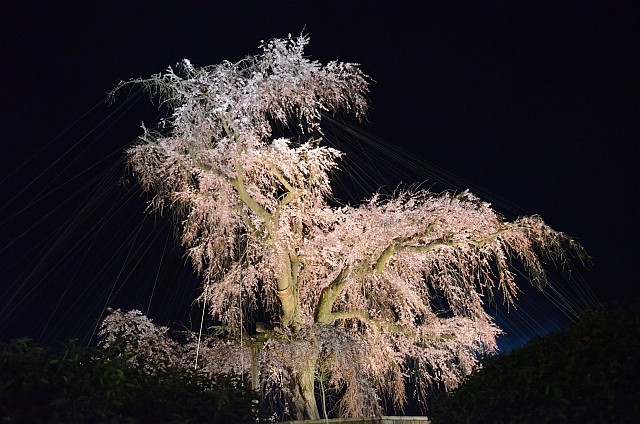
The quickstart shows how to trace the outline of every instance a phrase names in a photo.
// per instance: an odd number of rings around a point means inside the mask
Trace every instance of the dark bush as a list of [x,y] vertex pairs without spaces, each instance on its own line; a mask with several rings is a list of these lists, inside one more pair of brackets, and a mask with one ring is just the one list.
[[563,332],[532,340],[524,346],[502,355],[484,358],[482,368],[470,376],[446,398],[436,401],[430,415],[433,424],[472,423],[623,423],[640,422],[640,301],[624,309],[613,305],[585,312],[576,323],[569,325]]
[[251,423],[257,420],[256,404],[257,394],[247,388],[237,377],[227,376],[206,377],[191,370],[162,369],[152,373],[145,373],[132,369],[127,365],[125,357],[99,349],[83,347],[72,340],[56,350],[36,346],[27,338],[0,344],[0,416],[4,422],[34,423]]

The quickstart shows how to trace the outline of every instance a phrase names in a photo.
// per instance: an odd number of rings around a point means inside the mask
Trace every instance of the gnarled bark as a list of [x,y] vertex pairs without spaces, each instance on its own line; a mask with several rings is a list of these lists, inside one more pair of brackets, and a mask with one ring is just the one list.
[[291,402],[292,414],[299,420],[316,420],[320,418],[315,397],[314,385],[315,377],[316,358],[314,357],[300,367],[296,369],[291,379],[292,403]]

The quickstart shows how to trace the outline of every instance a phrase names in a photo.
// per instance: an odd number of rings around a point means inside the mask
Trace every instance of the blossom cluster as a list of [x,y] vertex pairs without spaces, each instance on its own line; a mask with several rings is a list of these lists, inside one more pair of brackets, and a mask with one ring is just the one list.
[[[363,118],[368,107],[368,77],[354,64],[335,61],[324,66],[303,56],[308,37],[274,39],[262,44],[263,54],[238,61],[198,69],[185,59],[175,70],[119,85],[142,84],[172,111],[156,132],[146,129],[139,143],[127,150],[131,167],[145,189],[153,193],[152,209],[172,208],[178,215],[182,241],[197,271],[203,276],[203,290],[199,300],[214,319],[229,328],[244,328],[259,314],[267,317],[272,331],[240,341],[231,332],[226,339],[210,338],[180,346],[170,339],[164,327],[155,327],[137,311],[112,313],[103,324],[104,346],[120,343],[141,358],[151,358],[181,366],[198,351],[208,372],[248,372],[259,369],[262,391],[274,395],[279,390],[298,418],[315,416],[313,388],[301,390],[309,375],[343,397],[335,407],[342,416],[379,415],[384,394],[400,406],[406,401],[404,388],[409,377],[423,398],[433,384],[451,389],[478,364],[479,354],[495,351],[499,331],[485,307],[499,295],[512,303],[519,293],[511,261],[518,261],[532,283],[541,288],[545,285],[545,260],[564,261],[572,254],[584,256],[582,248],[566,235],[547,226],[539,216],[524,217],[510,223],[470,192],[437,194],[424,190],[401,191],[390,197],[375,195],[360,205],[337,206],[332,197],[331,178],[343,152],[322,145],[321,113],[352,112]],[[301,139],[274,137],[273,124],[299,127]]]

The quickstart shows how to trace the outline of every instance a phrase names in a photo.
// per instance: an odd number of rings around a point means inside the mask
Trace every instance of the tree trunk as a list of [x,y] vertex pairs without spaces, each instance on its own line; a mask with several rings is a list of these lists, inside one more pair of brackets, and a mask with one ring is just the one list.
[[315,369],[315,360],[310,360],[305,367],[297,368],[296,373],[292,376],[291,387],[293,398],[292,406],[293,408],[292,412],[297,420],[319,420],[320,418],[316,402],[314,391]]

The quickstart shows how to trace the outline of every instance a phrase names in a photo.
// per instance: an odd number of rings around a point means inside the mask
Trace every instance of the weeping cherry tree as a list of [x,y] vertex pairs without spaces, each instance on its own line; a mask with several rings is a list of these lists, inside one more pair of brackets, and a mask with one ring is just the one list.
[[[584,251],[573,239],[547,226],[539,216],[523,217],[511,223],[469,192],[436,194],[423,190],[400,191],[392,196],[375,195],[358,206],[343,205],[333,200],[331,181],[343,153],[322,144],[322,114],[351,113],[362,119],[367,111],[369,78],[354,64],[335,61],[322,65],[303,56],[307,36],[263,42],[261,54],[236,62],[196,68],[186,59],[176,68],[147,79],[119,83],[113,93],[132,84],[141,84],[171,112],[157,128],[146,131],[128,152],[131,168],[143,187],[153,195],[151,205],[157,212],[169,208],[176,213],[182,241],[204,284],[199,300],[223,332],[198,346],[201,364],[211,372],[230,371],[250,373],[265,395],[275,396],[289,415],[299,419],[317,419],[328,414],[346,417],[381,415],[383,402],[390,400],[400,409],[407,400],[406,386],[409,381],[423,400],[433,386],[451,389],[478,365],[479,354],[495,352],[498,329],[485,307],[497,297],[510,304],[517,296],[514,265],[537,287],[545,287],[544,262],[560,263]],[[302,136],[294,139],[275,136],[276,127],[294,127]],[[115,329],[113,314],[101,334],[113,342]],[[325,392],[341,396],[328,405]],[[177,346],[166,346],[166,351],[176,352]]]

